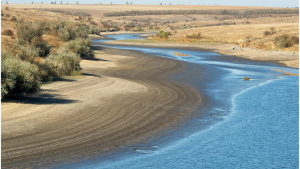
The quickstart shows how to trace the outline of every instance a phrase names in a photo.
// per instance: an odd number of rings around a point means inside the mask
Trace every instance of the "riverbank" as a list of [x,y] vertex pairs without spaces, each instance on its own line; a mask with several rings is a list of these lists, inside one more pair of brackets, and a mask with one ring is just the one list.
[[95,47],[95,60],[83,60],[81,64],[84,78],[73,80],[68,79],[43,86],[39,94],[18,100],[10,100],[2,101],[2,168],[23,167],[35,168],[41,166],[51,167],[59,163],[63,164],[82,160],[119,150],[123,146],[134,144],[145,138],[174,125],[188,117],[201,102],[198,92],[189,86],[169,81],[169,77],[186,68],[182,62],[132,51],[107,48]]
[[268,51],[249,48],[239,48],[238,45],[226,43],[211,43],[207,42],[195,43],[177,43],[168,41],[134,40],[123,40],[121,41],[113,41],[105,42],[105,44],[110,45],[134,46],[143,47],[147,46],[148,47],[157,47],[180,48],[185,48],[199,50],[205,50],[227,55],[237,56],[243,58],[259,61],[266,61],[276,63],[285,66],[295,68],[299,68],[299,52],[295,52],[273,51]]
[[[290,118],[290,114],[282,114],[281,110],[288,109],[294,112],[297,111],[296,104],[289,105],[290,99],[297,101],[297,94],[292,90],[297,90],[298,76],[283,76],[290,72],[294,74],[298,74],[298,70],[293,68],[289,68],[266,62],[260,61],[259,62],[239,57],[229,56],[203,51],[196,48],[188,47],[140,47],[109,45],[104,47],[138,51],[147,54],[183,61],[188,67],[170,79],[174,81],[183,82],[188,84],[201,93],[202,102],[210,102],[205,106],[201,105],[196,111],[195,115],[182,125],[176,127],[176,130],[170,131],[165,135],[156,139],[146,140],[141,143],[128,147],[123,147],[122,151],[107,156],[61,166],[58,168],[146,168],[150,166],[157,168],[198,168],[203,165],[207,168],[220,168],[220,166],[227,166],[227,168],[233,168],[237,166],[251,166],[255,168],[263,165],[266,169],[270,166],[294,166],[298,162],[291,156],[297,155],[293,151],[296,145],[294,141],[290,141],[290,136],[297,138],[297,134],[289,135],[289,129],[294,128],[296,132],[298,127],[284,127],[288,124],[297,124],[289,121],[298,117]],[[260,88],[266,85],[270,85],[260,92],[248,93],[256,95],[257,99],[247,96],[236,100],[245,102],[237,105],[234,99],[240,94]],[[137,35],[125,36],[109,36],[116,39],[134,39]],[[280,87],[273,85],[273,81],[278,82],[289,87]],[[287,116],[286,123],[278,123],[278,120]],[[286,130],[282,133],[288,133],[286,137],[281,137],[281,129]],[[289,157],[281,153],[286,150],[288,146]],[[92,42],[96,45],[102,45],[101,41]],[[274,163],[273,157],[278,158],[279,163]],[[287,90],[282,93],[278,93],[279,89]],[[240,136],[242,132],[245,134],[242,141]],[[285,83],[287,79],[292,80],[292,83]],[[273,143],[285,143],[288,145],[279,145]],[[265,109],[267,108],[270,115],[266,115]],[[294,95],[286,97],[283,93]],[[244,109],[236,111],[237,106]],[[243,80],[245,77],[250,77],[250,80]],[[284,97],[273,96],[273,94],[281,95]],[[249,159],[255,159],[255,164],[252,160],[247,161]],[[267,150],[260,147],[268,147]],[[273,106],[268,106],[271,102]],[[220,156],[222,160],[217,160]],[[274,118],[275,114],[279,116]],[[297,116],[297,112],[293,114]],[[270,124],[270,119],[273,119]]]

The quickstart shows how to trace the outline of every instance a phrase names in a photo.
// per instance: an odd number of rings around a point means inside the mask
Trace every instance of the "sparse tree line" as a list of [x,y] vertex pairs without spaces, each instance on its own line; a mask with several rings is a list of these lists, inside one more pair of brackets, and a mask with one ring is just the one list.
[[47,11],[50,12],[59,13],[67,15],[77,16],[84,17],[91,17],[91,14],[87,13],[88,12],[77,11],[69,10],[53,9],[45,9],[47,8],[43,9],[37,9],[39,8],[33,10]]
[[295,14],[299,15],[299,10],[297,9],[292,9],[288,8],[286,9],[266,9],[246,10],[241,11],[237,10],[157,10],[139,11],[135,11],[115,12],[109,12],[104,14],[104,16],[108,17],[123,16],[127,16],[148,15],[233,15],[239,17],[243,16],[244,17],[252,15],[274,14]]
[[[8,38],[2,42],[1,61],[1,99],[6,98],[20,96],[38,91],[42,82],[52,81],[54,79],[67,75],[75,75],[79,74],[81,58],[89,58],[93,57],[93,52],[91,49],[91,42],[88,38],[88,34],[94,31],[93,27],[89,27],[85,25],[73,22],[61,21],[43,21],[43,20],[31,22],[21,19],[16,22],[16,39],[14,31],[10,34],[11,38]],[[55,43],[59,45],[55,47],[49,44],[51,40],[45,40],[44,36],[51,37],[52,41],[51,44]]]

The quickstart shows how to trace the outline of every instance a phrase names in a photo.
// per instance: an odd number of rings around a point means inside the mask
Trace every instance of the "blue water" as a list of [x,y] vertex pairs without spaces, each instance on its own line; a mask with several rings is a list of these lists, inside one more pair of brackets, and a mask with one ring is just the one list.
[[[134,50],[159,56],[184,61],[193,68],[188,69],[183,72],[191,74],[191,79],[181,79],[180,75],[175,76],[172,80],[183,81],[195,87],[203,95],[210,96],[210,107],[204,110],[205,114],[199,114],[199,118],[192,119],[189,123],[170,135],[174,139],[167,142],[162,142],[151,146],[151,149],[143,148],[133,149],[125,151],[119,156],[105,160],[97,159],[86,161],[71,165],[64,166],[61,168],[67,168],[71,166],[77,168],[194,168],[299,168],[299,139],[299,121],[299,76],[281,76],[283,74],[272,70],[277,69],[294,73],[298,73],[298,69],[282,67],[273,64],[259,63],[251,61],[230,61],[227,56],[223,56],[216,53],[171,49],[161,49],[136,47],[108,46],[106,47]],[[189,57],[174,56],[174,51],[189,55]],[[251,77],[250,81],[243,81],[244,76]],[[126,34],[126,39],[137,38]],[[201,72],[196,67],[201,67],[205,72]],[[204,80],[210,81],[204,84]]]

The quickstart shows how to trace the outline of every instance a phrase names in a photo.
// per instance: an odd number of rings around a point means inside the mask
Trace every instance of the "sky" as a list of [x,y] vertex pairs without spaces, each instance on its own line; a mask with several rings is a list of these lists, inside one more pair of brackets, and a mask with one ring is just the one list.
[[114,4],[126,4],[126,1],[131,2],[134,4],[140,4],[159,5],[160,3],[167,4],[178,5],[176,4],[187,5],[209,5],[242,6],[256,6],[277,7],[299,7],[299,0],[153,0],[149,1],[149,0],[2,0],[2,3],[5,3],[6,1],[10,4],[11,3],[33,3],[39,4],[43,1],[44,5],[55,1],[58,3],[61,1],[65,4],[67,3],[72,4],[76,4],[77,1],[81,4],[101,4],[99,3],[106,4],[111,4],[111,2]]

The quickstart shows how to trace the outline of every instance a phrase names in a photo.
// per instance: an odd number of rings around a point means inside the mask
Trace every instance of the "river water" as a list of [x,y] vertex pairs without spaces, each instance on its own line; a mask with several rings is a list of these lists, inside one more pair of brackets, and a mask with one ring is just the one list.
[[[192,86],[199,91],[201,95],[209,96],[209,107],[199,110],[199,116],[193,119],[183,126],[157,140],[150,142],[143,146],[137,145],[133,148],[127,148],[115,155],[105,158],[95,159],[58,167],[61,168],[185,168],[299,168],[299,76],[285,76],[274,69],[295,73],[299,73],[297,69],[282,67],[274,64],[243,60],[235,60],[233,56],[224,56],[216,53],[187,50],[116,46],[102,45],[106,47],[133,50],[182,61],[188,65],[187,69],[175,76],[171,80],[184,82]],[[111,38],[120,39],[135,39],[140,37],[132,35],[112,35]],[[250,77],[250,81],[245,81],[242,77]],[[178,57],[178,52],[184,55]]]

